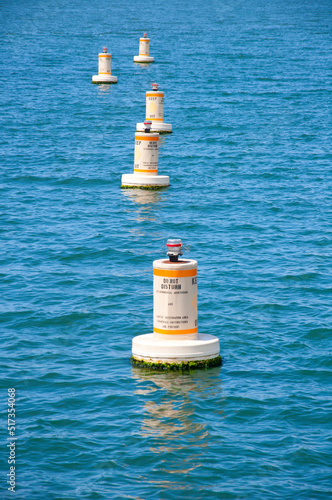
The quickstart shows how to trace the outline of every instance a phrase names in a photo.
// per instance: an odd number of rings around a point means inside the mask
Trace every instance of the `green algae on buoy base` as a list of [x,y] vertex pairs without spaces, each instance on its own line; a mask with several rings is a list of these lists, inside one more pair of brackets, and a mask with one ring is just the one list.
[[152,190],[154,191],[164,189],[168,187],[169,186],[161,185],[160,186],[154,185],[121,185],[121,189],[137,189],[148,190]]
[[210,359],[184,362],[186,361],[176,362],[164,362],[160,361],[156,362],[138,359],[133,356],[131,358],[131,364],[136,367],[146,368],[158,371],[186,371],[196,369],[206,369],[221,366],[222,364],[222,359],[220,355]]
[[[111,84],[115,84],[117,83],[117,79],[116,81],[106,81],[105,79],[101,81],[97,81],[95,80],[91,82],[94,84],[101,85],[108,84],[113,85]],[[93,78],[96,78],[99,76],[97,74],[96,77]],[[116,78],[115,76],[114,78]]]
[[[161,124],[158,121],[155,125],[154,122],[152,128],[151,126],[151,131],[160,134],[158,135],[163,135],[172,134],[173,132],[171,128],[166,130],[166,126],[169,125],[169,127],[172,127],[172,125],[168,124]],[[144,131],[144,123],[137,123],[136,128],[136,132],[140,132]],[[162,126],[164,126],[165,128],[163,131]]]

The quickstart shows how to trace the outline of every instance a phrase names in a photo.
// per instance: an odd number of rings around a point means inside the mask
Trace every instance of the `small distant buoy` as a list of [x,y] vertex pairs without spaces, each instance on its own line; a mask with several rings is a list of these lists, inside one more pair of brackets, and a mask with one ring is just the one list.
[[147,33],[143,33],[143,38],[140,38],[139,47],[139,54],[138,56],[134,56],[134,62],[143,63],[149,63],[154,62],[154,57],[149,56],[150,44],[150,38],[147,37]]
[[158,143],[160,134],[151,132],[151,128],[152,122],[147,119],[144,123],[144,132],[135,132],[134,174],[122,174],[122,188],[135,187],[146,189],[156,189],[168,186],[169,184],[169,176],[158,175],[158,160],[159,148]]
[[[146,91],[146,120],[152,121],[151,131],[161,133],[172,133],[172,125],[170,124],[164,123],[164,92],[159,90],[159,85],[156,83],[152,83],[152,91]],[[137,131],[144,131],[144,123],[137,123]]]
[[117,83],[117,77],[111,75],[111,54],[107,52],[107,47],[103,47],[103,53],[99,53],[98,58],[98,75],[92,75],[92,83],[100,84],[104,84],[106,83],[110,84]]
[[153,261],[154,284],[153,289],[153,334],[147,334],[134,337],[132,344],[132,362],[138,365],[165,368],[169,367],[194,368],[217,366],[221,364],[219,339],[212,335],[198,333],[197,316],[197,260],[187,259],[180,260],[182,243],[180,239],[168,239],[167,245],[169,260],[162,259]]

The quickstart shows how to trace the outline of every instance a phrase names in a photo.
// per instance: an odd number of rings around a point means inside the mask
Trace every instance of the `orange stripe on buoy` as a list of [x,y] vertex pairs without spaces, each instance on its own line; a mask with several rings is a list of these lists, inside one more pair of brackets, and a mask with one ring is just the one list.
[[146,136],[150,134],[148,134],[144,136],[139,136],[135,135],[135,140],[153,141],[158,141],[159,139],[159,137],[148,137]]
[[100,75],[111,75],[111,72],[99,72],[101,73],[97,73]]
[[157,170],[148,170],[138,169],[134,169],[134,172],[143,173],[156,173],[159,171]]
[[163,123],[163,119],[157,118],[147,118],[148,120],[155,121],[162,121]]
[[199,332],[197,326],[196,328],[185,330],[168,330],[156,328],[152,329],[154,330],[154,332],[161,334],[174,335],[191,334]]
[[164,97],[164,93],[149,92],[151,93],[146,93],[146,97],[156,97],[154,96],[160,97]]
[[99,54],[99,57],[102,57],[111,58],[111,55],[109,54]]
[[152,273],[156,276],[169,277],[187,277],[196,276],[197,274],[197,269],[179,270],[172,270],[158,269],[154,269]]

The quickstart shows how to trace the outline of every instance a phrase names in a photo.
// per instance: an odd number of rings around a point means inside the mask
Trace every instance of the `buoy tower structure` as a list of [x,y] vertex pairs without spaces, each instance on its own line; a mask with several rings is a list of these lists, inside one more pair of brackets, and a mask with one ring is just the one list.
[[149,56],[150,44],[150,38],[148,38],[147,33],[143,33],[143,38],[140,38],[139,45],[139,54],[138,56],[134,56],[134,62],[141,63],[150,63],[154,62],[154,57]]
[[[172,133],[172,125],[170,124],[164,123],[164,92],[159,90],[159,85],[156,83],[152,83],[152,91],[146,91],[146,120],[150,120],[152,123],[151,132],[157,132],[161,134],[168,133]],[[144,131],[144,123],[137,123],[136,127],[137,131]]]
[[99,84],[113,84],[117,83],[117,77],[111,74],[111,54],[107,52],[107,47],[103,47],[103,52],[98,54],[98,75],[92,75],[92,83]]
[[168,259],[154,260],[153,265],[153,333],[133,337],[132,346],[132,364],[137,365],[163,369],[192,368],[205,368],[220,365],[222,361],[220,355],[220,347],[219,340],[216,336],[198,333],[197,315],[197,261],[192,259],[180,259],[182,243],[180,239],[167,239]]
[[158,174],[159,134],[151,132],[151,121],[146,120],[144,123],[144,132],[135,132],[134,174],[123,174],[122,179],[121,188],[160,189],[169,186],[169,176]]

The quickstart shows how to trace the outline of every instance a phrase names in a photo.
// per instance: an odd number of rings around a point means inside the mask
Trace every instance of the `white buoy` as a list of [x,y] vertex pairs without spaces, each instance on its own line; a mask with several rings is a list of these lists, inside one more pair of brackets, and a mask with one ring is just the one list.
[[150,44],[150,38],[147,37],[147,33],[143,33],[143,38],[140,38],[139,47],[139,54],[138,56],[134,56],[134,62],[143,63],[149,63],[154,62],[154,57],[149,56]]
[[[159,85],[156,83],[152,83],[152,91],[146,91],[146,120],[150,120],[152,123],[151,131],[161,133],[172,133],[172,125],[170,124],[164,123],[164,92],[159,90]],[[144,131],[144,123],[137,123],[136,127],[137,131]]]
[[169,186],[169,176],[158,175],[158,150],[159,133],[151,133],[151,121],[144,121],[144,132],[135,132],[134,174],[123,174],[121,188],[136,187],[146,189],[157,189]]
[[111,75],[111,54],[107,53],[107,47],[103,47],[103,53],[99,53],[98,58],[98,75],[92,75],[92,83],[101,84],[109,83],[109,84],[113,83],[117,83],[117,77]]
[[197,318],[197,261],[192,259],[180,260],[182,242],[178,239],[168,239],[167,244],[169,260],[161,259],[153,262],[154,285],[153,290],[153,319],[153,334],[147,334],[134,337],[132,344],[132,359],[134,363],[142,366],[152,364],[157,367],[170,367],[178,365],[182,367],[201,367],[216,366],[221,364],[219,339],[212,335],[198,333]]

